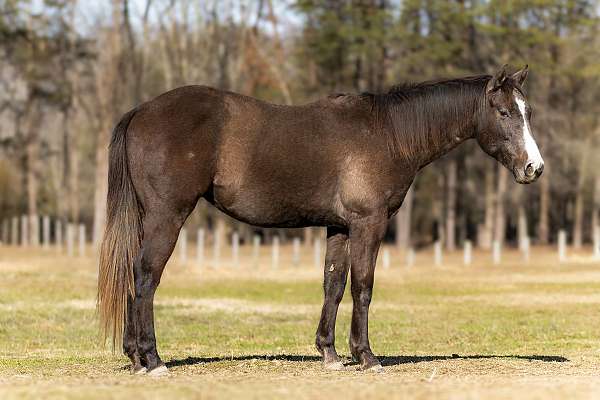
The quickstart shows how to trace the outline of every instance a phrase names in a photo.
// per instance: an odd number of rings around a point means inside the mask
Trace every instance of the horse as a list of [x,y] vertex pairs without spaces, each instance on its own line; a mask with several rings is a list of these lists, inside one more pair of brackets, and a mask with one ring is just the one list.
[[327,369],[344,369],[334,343],[337,312],[350,271],[353,306],[349,344],[351,354],[362,370],[382,371],[381,364],[371,350],[368,334],[368,315],[372,294],[377,254],[390,218],[397,212],[418,171],[468,139],[475,139],[483,151],[509,169],[518,183],[532,183],[542,174],[544,163],[530,128],[531,108],[522,89],[529,70],[527,66],[511,74],[505,64],[494,76],[483,75],[394,86],[386,93],[337,94],[300,106],[275,105],[236,93],[203,86],[187,86],[171,90],[127,112],[114,128],[109,148],[107,223],[100,251],[97,304],[104,338],[112,337],[113,346],[121,346],[131,361],[132,373],[158,375],[169,373],[157,351],[154,325],[153,298],[165,266],[175,246],[181,227],[201,197],[236,220],[262,227],[295,228],[313,226],[327,227],[327,242],[324,273],[324,300],[315,344]]

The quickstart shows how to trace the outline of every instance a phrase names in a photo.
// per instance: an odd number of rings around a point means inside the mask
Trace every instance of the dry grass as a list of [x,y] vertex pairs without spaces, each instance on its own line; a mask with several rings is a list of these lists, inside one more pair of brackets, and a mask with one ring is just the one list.
[[[312,254],[306,254],[300,267],[291,267],[290,248],[282,248],[282,269],[271,271],[268,250],[264,248],[258,269],[242,262],[241,270],[224,267],[218,270],[173,262],[168,266],[156,300],[158,347],[171,369],[170,377],[158,379],[131,376],[126,369],[127,360],[100,346],[94,304],[97,271],[94,259],[57,257],[53,251],[28,251],[0,247],[0,398],[261,398],[435,398],[592,398],[599,394],[600,330],[600,264],[592,262],[583,254],[573,256],[570,263],[558,265],[554,249],[535,249],[529,265],[524,265],[516,253],[507,254],[501,266],[492,266],[490,254],[475,252],[473,266],[463,267],[460,254],[446,256],[443,269],[431,267],[431,253],[418,253],[416,265],[410,270],[396,261],[388,271],[379,266],[370,324],[372,345],[385,367],[385,373],[377,375],[356,372],[351,364],[344,372],[323,372],[312,344],[321,304],[321,272],[312,266]],[[338,350],[346,356],[350,313],[349,292],[341,308],[337,334]],[[403,256],[392,252],[392,260],[401,260]]]

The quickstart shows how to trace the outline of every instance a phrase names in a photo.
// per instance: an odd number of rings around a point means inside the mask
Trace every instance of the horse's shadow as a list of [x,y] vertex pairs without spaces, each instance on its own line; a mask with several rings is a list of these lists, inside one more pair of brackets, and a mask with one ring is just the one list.
[[[425,362],[453,360],[499,359],[515,359],[531,361],[554,362],[569,362],[570,360],[562,356],[544,355],[461,355],[454,354],[452,355],[436,355],[414,356],[379,356],[378,358],[383,366],[392,366],[406,364],[411,364]],[[321,361],[321,357],[312,355],[293,355],[282,354],[278,355],[252,355],[234,356],[212,357],[189,357],[182,359],[175,359],[166,363],[167,367],[187,366],[191,365],[229,361],[243,361],[254,360],[300,362],[312,362]]]

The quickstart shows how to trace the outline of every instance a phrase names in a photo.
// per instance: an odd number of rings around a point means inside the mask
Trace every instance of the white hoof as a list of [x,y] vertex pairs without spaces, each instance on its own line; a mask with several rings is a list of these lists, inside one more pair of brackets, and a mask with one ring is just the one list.
[[384,370],[380,363],[364,370],[365,372],[376,373],[384,373]]
[[136,375],[143,375],[147,373],[147,368],[145,367],[143,367],[137,370],[138,371],[133,371],[133,374]]
[[335,362],[325,363],[323,364],[325,369],[327,370],[334,371],[338,371],[345,370],[345,368],[344,364],[340,361],[333,361]]
[[169,372],[166,366],[164,365],[162,365],[148,372],[147,375],[153,377],[157,377],[168,376]]

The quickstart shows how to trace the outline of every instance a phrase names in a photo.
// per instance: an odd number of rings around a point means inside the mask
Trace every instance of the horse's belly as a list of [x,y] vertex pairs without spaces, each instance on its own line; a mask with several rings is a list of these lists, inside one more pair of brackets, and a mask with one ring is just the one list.
[[337,224],[341,221],[332,210],[312,203],[309,198],[302,201],[297,197],[298,193],[292,194],[277,190],[248,188],[220,186],[216,185],[213,191],[214,197],[213,201],[215,206],[228,215],[243,222],[253,225],[265,227],[300,227],[318,225],[328,225]]

